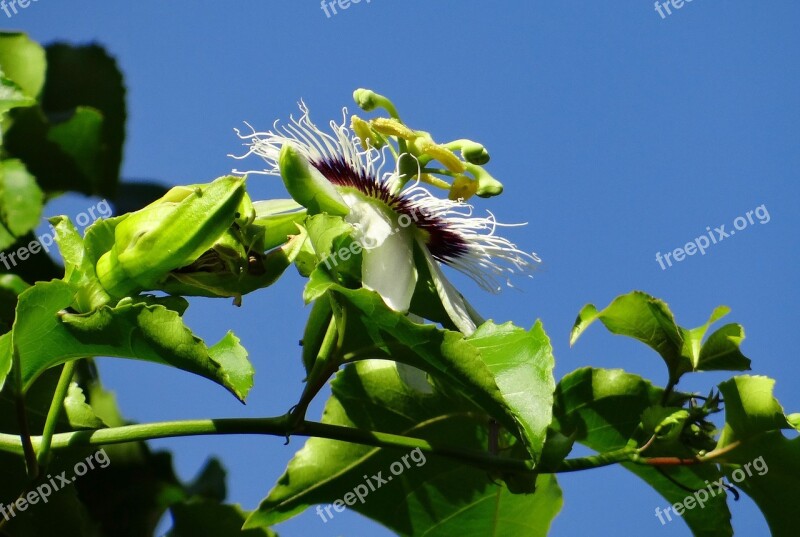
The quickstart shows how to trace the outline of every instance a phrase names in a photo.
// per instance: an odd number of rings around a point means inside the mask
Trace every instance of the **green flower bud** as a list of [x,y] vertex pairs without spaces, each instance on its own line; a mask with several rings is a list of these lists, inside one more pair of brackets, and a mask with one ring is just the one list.
[[468,163],[466,166],[468,172],[472,174],[478,184],[476,191],[476,195],[480,197],[486,198],[499,195],[503,192],[503,187],[502,183],[489,174],[486,170],[479,166],[474,164]]
[[280,172],[287,190],[294,200],[308,209],[309,214],[326,213],[337,216],[346,216],[349,212],[349,208],[331,183],[309,164],[308,160],[288,144],[282,147],[279,159]]
[[209,184],[186,187],[176,187],[154,203],[121,219],[114,230],[114,243],[111,250],[102,255],[96,264],[96,273],[101,283],[110,295],[119,298],[139,291],[158,288],[158,284],[172,271],[193,263],[216,243],[219,238],[233,226],[239,214],[245,194],[244,178],[223,177]]
[[399,119],[399,116],[392,102],[384,96],[367,89],[361,88],[354,91],[353,96],[354,100],[361,109],[365,111],[372,111],[378,108],[384,108],[394,118]]
[[484,165],[490,161],[490,156],[485,147],[481,144],[473,141],[465,140],[461,148],[462,157],[469,163],[480,165]]

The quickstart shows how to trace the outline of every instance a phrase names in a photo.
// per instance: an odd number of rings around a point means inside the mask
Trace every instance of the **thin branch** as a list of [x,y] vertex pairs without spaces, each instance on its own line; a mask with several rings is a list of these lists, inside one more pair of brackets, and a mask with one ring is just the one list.
[[65,401],[75,368],[76,362],[74,359],[64,364],[58,383],[51,402],[41,437],[41,441],[38,452],[38,463],[42,468],[46,467],[49,461],[51,441],[53,435]]
[[15,344],[13,347],[13,367],[16,372],[15,376],[17,380],[17,384],[15,392],[15,396],[17,418],[19,429],[19,436],[21,447],[25,457],[27,473],[31,479],[35,479],[39,473],[39,468],[28,421],[26,410],[25,395],[22,384],[22,379],[21,362],[18,349]]

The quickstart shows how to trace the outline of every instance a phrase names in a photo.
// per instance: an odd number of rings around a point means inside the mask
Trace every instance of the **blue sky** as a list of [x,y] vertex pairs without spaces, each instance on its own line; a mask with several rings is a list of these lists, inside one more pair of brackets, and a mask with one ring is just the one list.
[[[602,306],[618,295],[639,288],[668,301],[683,326],[700,325],[719,303],[733,308],[729,320],[745,325],[744,353],[754,360],[754,372],[778,378],[776,393],[788,412],[800,410],[800,395],[794,388],[800,373],[790,342],[792,322],[789,315],[798,299],[798,151],[800,4],[786,0],[772,2],[695,0],[661,18],[651,0],[518,2],[364,0],[328,18],[315,0],[265,2],[38,0],[9,19],[0,11],[4,28],[22,29],[41,41],[100,42],[117,58],[127,80],[129,116],[124,177],[156,179],[168,184],[205,182],[242,165],[225,156],[242,150],[232,130],[247,121],[262,129],[296,111],[296,102],[303,97],[318,124],[339,118],[355,87],[368,87],[392,97],[407,122],[442,139],[469,137],[485,143],[493,157],[488,169],[506,185],[506,195],[477,204],[507,222],[529,222],[528,227],[508,229],[507,236],[543,257],[546,266],[531,280],[518,282],[521,289],[492,297],[458,274],[452,278],[487,317],[528,326],[540,317],[554,342],[558,378],[580,366],[620,367],[664,384],[666,371],[657,356],[640,344],[592,327],[571,350],[566,339],[577,312],[587,301]],[[297,344],[306,314],[300,296],[303,281],[292,273],[277,286],[246,299],[239,310],[225,301],[197,300],[186,320],[203,337],[215,341],[231,328],[243,339],[257,368],[256,386],[245,408],[213,384],[158,366],[130,361],[101,361],[101,372],[129,418],[142,421],[204,417],[277,415],[286,411],[301,389],[302,372]],[[561,476],[566,506],[554,523],[552,535],[616,535],[628,530],[651,535],[690,535],[680,520],[662,527],[653,511],[666,501],[622,468],[609,468]],[[303,440],[296,437],[288,447],[273,437],[166,439],[152,444],[173,449],[180,475],[190,478],[209,455],[221,456],[229,472],[230,499],[251,510],[268,491]],[[372,522],[346,512],[325,525],[311,511],[277,528],[282,536],[390,535]],[[754,224],[663,271],[656,258],[723,224],[729,232],[735,219],[764,204],[770,222]],[[731,505],[737,535],[767,534],[766,524],[747,498]],[[249,186],[255,198],[285,197],[280,180],[256,177]],[[71,196],[51,203],[47,214],[76,214],[95,202]],[[703,373],[680,387],[705,391],[726,375]]]

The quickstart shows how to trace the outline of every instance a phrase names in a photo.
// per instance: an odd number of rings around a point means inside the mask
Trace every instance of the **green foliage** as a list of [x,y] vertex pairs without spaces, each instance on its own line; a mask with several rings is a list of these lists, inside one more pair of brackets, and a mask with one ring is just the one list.
[[[277,524],[314,504],[330,504],[339,499],[356,511],[377,520],[401,535],[457,535],[462,533],[505,536],[544,534],[561,507],[561,492],[553,475],[539,475],[534,494],[512,494],[506,486],[488,480],[485,471],[406,449],[382,449],[313,437],[296,455],[270,494],[248,520],[246,528]],[[389,361],[367,360],[350,365],[332,382],[333,396],[327,403],[323,415],[323,423],[402,434],[424,439],[440,448],[486,450],[489,442],[487,425],[489,418],[479,407],[460,395],[447,395],[427,383],[423,374],[414,386],[402,378],[401,367]],[[399,504],[395,498],[405,498]]]
[[[659,408],[665,392],[640,377],[623,371],[582,368],[564,377],[557,386],[555,414],[557,430],[601,454],[626,447],[631,443],[636,446],[645,444],[652,432],[647,433],[642,424],[650,410]],[[705,480],[714,481],[722,476],[714,465],[681,466],[662,469],[625,462],[625,467],[649,484],[671,504],[682,501],[688,494],[687,489],[696,490],[706,487]],[[683,518],[696,536],[713,536],[732,535],[729,510],[723,493],[710,500],[703,510],[687,510]],[[679,445],[672,445],[666,450],[658,442],[645,452],[649,456],[673,455],[683,458],[693,456],[691,450]],[[685,396],[676,393],[669,402],[679,407]]]
[[572,345],[589,325],[599,319],[610,332],[634,338],[646,344],[659,353],[667,365],[671,381],[676,383],[684,373],[696,371],[725,370],[741,371],[750,369],[750,361],[739,352],[739,345],[744,338],[744,332],[741,326],[734,324],[725,325],[710,335],[706,342],[701,343],[709,326],[729,313],[730,309],[722,305],[713,311],[707,323],[694,329],[686,329],[678,326],[666,303],[638,290],[616,298],[609,306],[599,312],[593,304],[586,305],[579,314],[569,339]]
[[[783,435],[800,427],[800,414],[787,415],[773,396],[773,379],[736,375],[704,395],[674,391],[683,375],[698,371],[749,371],[752,362],[741,352],[744,329],[733,322],[708,333],[730,308],[716,307],[705,324],[691,329],[680,327],[665,302],[637,290],[618,297],[602,310],[590,304],[581,309],[570,336],[571,345],[597,319],[612,333],[637,339],[656,351],[669,370],[664,389],[630,372],[582,367],[555,381],[553,348],[540,320],[529,329],[483,319],[444,277],[426,247],[424,230],[408,227],[404,263],[415,277],[408,311],[396,311],[365,279],[365,247],[346,195],[314,171],[300,151],[282,145],[278,165],[292,200],[251,200],[243,177],[222,177],[210,183],[164,189],[155,183],[126,183],[119,178],[125,132],[125,86],[115,62],[100,46],[40,45],[18,33],[0,33],[0,246],[6,259],[16,259],[0,277],[0,498],[6,505],[40,486],[49,475],[72,472],[102,448],[110,463],[68,483],[48,500],[0,521],[3,534],[19,537],[42,535],[151,536],[163,515],[172,516],[171,536],[275,536],[272,527],[314,506],[321,525],[348,507],[402,535],[546,535],[564,500],[555,474],[621,463],[673,505],[726,477],[756,501],[775,535],[794,535],[800,515],[784,503],[800,486],[800,439]],[[243,401],[253,385],[254,370],[244,346],[232,332],[210,347],[183,323],[190,296],[241,298],[275,283],[292,263],[307,280],[302,299],[311,305],[299,355],[308,377],[292,411],[278,417],[198,420],[136,425],[128,423],[99,378],[93,357],[141,359],[209,378]],[[352,128],[364,147],[390,146],[392,155],[414,155],[398,163],[398,184],[418,178],[456,198],[499,196],[503,186],[482,167],[490,158],[483,145],[464,138],[440,145],[429,133],[406,127],[389,98],[360,88],[354,98],[366,112],[385,110],[391,117],[353,118]],[[181,483],[173,472],[170,453],[152,453],[143,439],[188,435],[233,433],[309,437],[255,512],[226,503],[225,468],[212,458],[192,483]],[[82,236],[65,215],[51,218],[64,267],[31,246],[47,200],[67,191],[112,198],[123,213],[94,222]],[[727,494],[721,490],[700,508],[686,510],[682,517],[695,536],[732,535]],[[307,419],[308,406],[329,380],[333,391],[319,423]],[[590,456],[569,458],[576,441],[595,452]],[[724,409],[725,423],[719,431],[712,420]],[[426,168],[434,160],[445,168]]]

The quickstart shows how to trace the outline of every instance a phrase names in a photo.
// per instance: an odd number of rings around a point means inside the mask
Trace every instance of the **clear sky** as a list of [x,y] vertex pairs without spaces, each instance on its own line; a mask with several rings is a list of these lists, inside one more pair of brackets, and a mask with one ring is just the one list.
[[[799,167],[800,3],[792,0],[695,0],[661,17],[650,0],[517,2],[364,0],[328,18],[316,0],[204,1],[37,0],[11,18],[0,12],[3,28],[23,29],[40,41],[99,42],[117,58],[128,83],[128,121],[124,177],[157,179],[167,184],[205,182],[242,165],[225,156],[242,150],[232,130],[247,121],[262,129],[296,111],[296,102],[303,97],[318,124],[339,118],[355,87],[368,87],[392,97],[406,121],[443,139],[467,137],[482,141],[493,154],[488,170],[506,184],[506,195],[479,204],[507,222],[529,222],[506,233],[525,249],[536,251],[546,263],[541,273],[496,297],[463,278],[453,278],[485,316],[529,327],[540,317],[555,344],[557,378],[580,366],[621,367],[664,385],[666,372],[658,356],[637,342],[611,336],[597,324],[570,350],[567,337],[578,310],[589,301],[603,307],[617,295],[639,288],[668,301],[682,326],[701,325],[715,306],[726,303],[734,310],[727,320],[743,324],[748,335],[742,349],[753,361],[755,372],[778,378],[776,393],[788,412],[800,411],[799,370],[790,314],[797,302]],[[244,307],[235,310],[227,300],[195,300],[186,317],[190,327],[212,342],[232,328],[241,337],[257,369],[256,384],[246,408],[209,381],[150,364],[102,359],[101,372],[129,418],[140,421],[205,417],[276,415],[287,411],[301,390],[302,371],[297,344],[306,314],[301,301],[302,280],[293,272],[277,286],[244,299]],[[553,525],[552,535],[690,535],[681,520],[662,527],[653,511],[667,502],[623,468],[610,468],[561,476],[566,506]],[[252,510],[265,495],[304,440],[251,437],[164,440],[152,445],[175,449],[176,466],[184,479],[194,475],[209,455],[221,456],[229,472],[229,498]],[[277,528],[282,536],[390,535],[376,524],[347,511],[325,524],[311,511]],[[735,219],[763,205],[769,215],[713,246],[662,270],[656,258],[723,224],[731,231]],[[746,498],[731,505],[737,535],[766,535],[768,529],[751,501]],[[280,180],[264,177],[249,183],[255,198],[285,197]],[[53,202],[46,213],[77,213],[95,202],[74,197]],[[705,391],[726,375],[703,373],[680,387]]]

